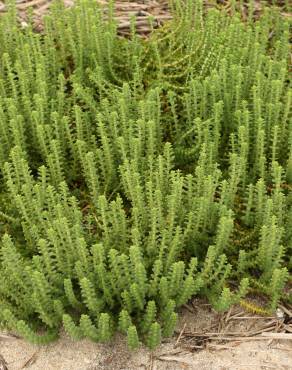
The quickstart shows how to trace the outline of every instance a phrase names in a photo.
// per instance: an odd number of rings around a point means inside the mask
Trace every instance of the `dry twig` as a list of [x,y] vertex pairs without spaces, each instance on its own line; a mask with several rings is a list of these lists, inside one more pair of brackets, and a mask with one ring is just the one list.
[[260,335],[266,339],[270,339],[283,340],[292,340],[292,335],[289,333],[268,333],[264,332]]
[[184,323],[184,325],[180,333],[176,342],[174,346],[174,348],[176,348],[180,341],[186,327],[186,323]]
[[21,369],[24,369],[28,367],[34,363],[35,363],[36,359],[37,359],[37,355],[38,351],[37,351],[33,353],[25,362],[22,366]]
[[0,331],[0,342],[1,340],[14,339],[19,339],[20,337],[19,335],[12,333],[7,333],[9,332],[1,333]]
[[0,354],[0,370],[8,370],[7,364],[3,356]]
[[287,314],[290,319],[292,316],[292,312],[286,307],[280,304],[278,305],[281,310],[286,314]]
[[158,359],[156,360],[165,361],[175,362],[187,365],[193,365],[193,361],[191,360],[185,359],[181,357],[175,356],[161,356],[156,358]]

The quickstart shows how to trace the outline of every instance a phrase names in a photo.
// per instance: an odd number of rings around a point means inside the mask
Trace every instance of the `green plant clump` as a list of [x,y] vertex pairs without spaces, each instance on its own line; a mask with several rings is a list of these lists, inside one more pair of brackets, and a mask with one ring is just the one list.
[[251,16],[245,21],[235,9],[232,16],[214,9],[205,12],[201,1],[172,1],[173,20],[151,34],[146,41],[135,32],[135,19],[132,20],[131,35],[127,40],[118,36],[111,3],[105,21],[102,9],[92,1],[81,0],[70,10],[64,8],[61,1],[55,3],[41,34],[34,32],[31,23],[24,30],[18,25],[15,7],[11,4],[9,13],[0,19],[0,233],[0,323],[35,343],[45,343],[56,338],[61,326],[75,339],[85,337],[107,343],[118,329],[127,336],[129,347],[136,348],[141,341],[154,349],[163,336],[171,336],[177,323],[177,309],[195,295],[207,297],[216,310],[224,310],[252,291],[268,297],[268,310],[274,310],[284,293],[292,263],[292,152],[291,93],[289,74],[289,22],[274,9],[266,9],[256,22]]

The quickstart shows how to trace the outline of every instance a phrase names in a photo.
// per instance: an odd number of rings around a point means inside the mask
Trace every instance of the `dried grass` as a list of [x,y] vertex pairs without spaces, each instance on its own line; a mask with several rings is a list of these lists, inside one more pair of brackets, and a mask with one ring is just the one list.
[[[130,22],[133,15],[136,19],[136,28],[138,33],[142,36],[147,36],[151,31],[151,27],[153,26],[155,28],[160,26],[172,18],[169,7],[169,0],[138,0],[134,1],[116,0],[114,5],[115,9],[115,17],[118,23],[118,31],[120,35],[127,36],[130,34]],[[48,13],[53,0],[16,0],[16,2],[20,24],[24,27],[27,25],[27,12],[30,7],[33,11],[33,17],[35,30],[39,31],[43,31],[43,16]],[[215,6],[232,14],[231,0],[204,0],[206,8],[214,7]],[[257,18],[262,11],[265,4],[273,2],[271,1],[255,1],[254,12],[254,16]],[[285,1],[278,1],[277,5],[283,8],[282,15],[286,17],[292,17],[292,13],[285,11]],[[248,4],[244,3],[240,10],[242,14],[243,19],[247,19],[248,9]],[[97,0],[97,3],[103,7],[106,15],[109,0]],[[7,7],[4,0],[0,0],[0,15],[6,13]],[[74,0],[63,0],[66,7],[72,7],[74,4]],[[150,26],[149,17],[152,16],[152,26]]]

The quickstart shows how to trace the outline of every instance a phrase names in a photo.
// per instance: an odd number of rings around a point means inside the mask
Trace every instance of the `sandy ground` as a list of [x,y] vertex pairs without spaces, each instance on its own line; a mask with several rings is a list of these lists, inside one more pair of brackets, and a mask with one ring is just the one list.
[[174,349],[173,343],[162,344],[152,355],[144,348],[132,353],[127,351],[125,344],[122,340],[108,346],[102,346],[88,341],[74,342],[63,336],[57,343],[48,346],[39,348],[28,344],[21,340],[7,340],[1,342],[1,352],[6,361],[9,370],[29,369],[34,370],[138,370],[157,370],[186,369],[215,370],[223,370],[230,369],[235,370],[258,369],[292,369],[292,348],[286,343],[267,345],[266,341],[257,341],[245,343],[226,349],[204,350],[194,353],[184,351],[180,348]]
[[[63,333],[58,341],[47,346],[38,347],[27,343],[21,339],[0,334],[0,353],[6,361],[8,370],[28,369],[33,370],[147,370],[197,369],[202,370],[245,370],[249,369],[260,370],[267,370],[272,369],[281,370],[292,369],[292,340],[265,340],[258,334],[252,339],[242,339],[242,336],[263,331],[269,332],[270,328],[280,328],[282,324],[274,318],[261,318],[255,319],[253,315],[249,315],[238,309],[223,315],[219,315],[214,312],[206,305],[189,307],[181,312],[177,333],[172,339],[164,341],[160,347],[152,353],[143,347],[134,352],[128,351],[123,337],[117,336],[111,344],[103,345],[84,340],[77,342],[72,341]],[[236,334],[232,340],[218,341],[211,336],[205,339],[190,335],[189,333],[210,332],[211,330],[225,337],[230,333]]]

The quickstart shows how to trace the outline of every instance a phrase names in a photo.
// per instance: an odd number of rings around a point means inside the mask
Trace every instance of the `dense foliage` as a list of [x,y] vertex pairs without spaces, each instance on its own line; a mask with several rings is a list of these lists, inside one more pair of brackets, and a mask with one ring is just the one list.
[[1,197],[0,230],[2,237],[0,248],[0,323],[36,343],[44,343],[56,337],[61,325],[74,338],[88,337],[100,341],[108,341],[117,329],[127,335],[129,347],[135,348],[141,340],[153,349],[163,337],[172,335],[177,319],[177,309],[195,295],[206,296],[217,310],[224,310],[250,292],[263,293],[269,300],[267,309],[274,310],[283,294],[292,263],[292,156],[291,89],[289,85],[289,21],[272,9],[266,9],[259,21],[242,21],[237,11],[231,16],[213,9],[205,14],[200,1],[173,1],[174,20],[152,33],[149,39],[143,40],[136,33],[133,18],[131,39],[118,37],[110,6],[108,22],[103,20],[102,11],[91,1],[82,0],[72,10],[65,10],[60,2],[55,3],[51,15],[45,18],[45,31],[41,34],[35,33],[30,25],[23,30],[18,26],[14,8],[0,20],[0,185]]

